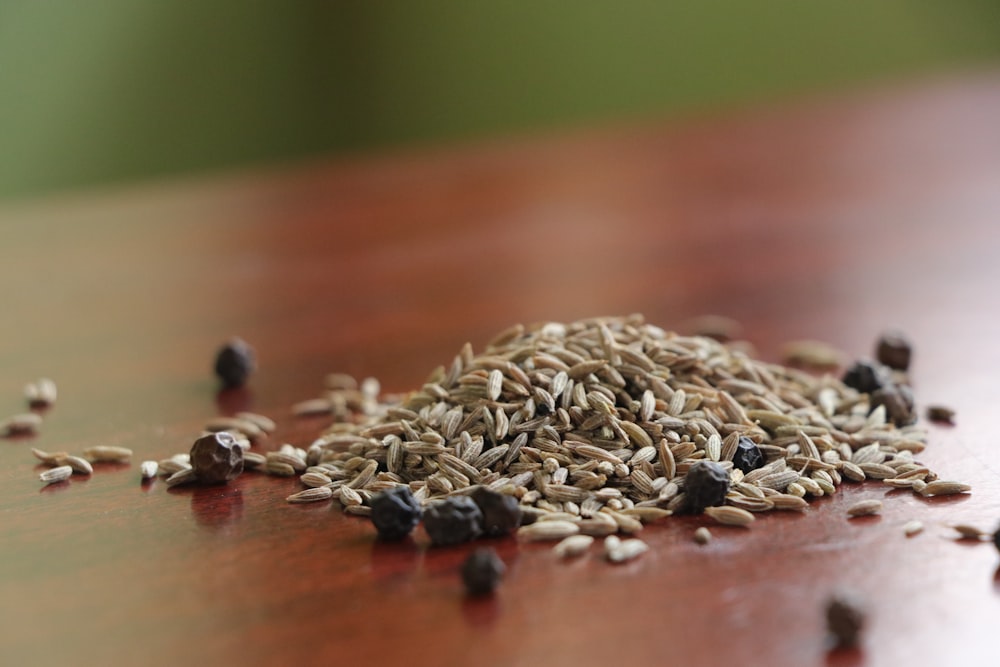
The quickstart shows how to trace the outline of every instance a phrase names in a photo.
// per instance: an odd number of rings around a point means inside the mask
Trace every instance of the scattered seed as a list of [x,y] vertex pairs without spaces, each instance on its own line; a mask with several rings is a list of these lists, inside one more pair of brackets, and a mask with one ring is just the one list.
[[577,534],[563,539],[553,547],[553,551],[558,558],[567,558],[579,556],[586,552],[594,541],[594,537],[589,535]]
[[926,484],[922,489],[918,490],[915,484],[913,488],[924,496],[929,496],[950,495],[970,492],[971,486],[967,484],[954,481],[946,481],[938,480]]
[[93,474],[93,467],[89,461],[81,457],[73,455],[66,455],[60,459],[62,465],[67,465],[71,467],[76,474],[89,475]]
[[253,348],[242,339],[234,337],[223,346],[217,353],[214,364],[214,371],[226,388],[242,387],[249,377],[256,369],[256,360]]
[[980,540],[989,534],[974,526],[963,524],[958,524],[950,526],[959,534],[959,539]]
[[698,527],[694,532],[694,541],[698,544],[702,545],[706,545],[710,543],[712,536],[708,528],[704,527]]
[[198,481],[197,476],[193,468],[186,468],[170,475],[165,481],[169,488],[171,487],[188,484]]
[[24,391],[25,397],[30,407],[35,408],[48,408],[56,402],[57,394],[57,388],[55,383],[51,379],[45,378],[41,378],[36,381],[26,385]]
[[912,520],[903,525],[903,531],[908,538],[922,532],[923,528],[923,523],[918,520]]
[[606,559],[613,563],[623,563],[633,559],[648,551],[649,548],[647,544],[641,540],[634,538],[624,540],[620,540],[616,537],[612,535],[607,537],[604,544]]
[[492,593],[503,578],[506,568],[503,562],[492,548],[485,547],[474,550],[466,559],[462,565],[461,574],[463,582],[469,595],[484,595]]
[[841,590],[834,594],[827,603],[825,611],[827,626],[833,648],[850,648],[858,645],[866,620],[865,602],[858,595],[850,591]]
[[333,494],[332,490],[328,487],[324,486],[310,488],[291,495],[285,499],[290,503],[310,503],[324,501],[330,499]]
[[94,446],[84,450],[83,455],[88,460],[93,463],[102,462],[107,462],[122,463],[129,462],[133,453],[131,449],[117,446]]
[[867,499],[855,503],[848,507],[847,514],[852,517],[857,517],[876,514],[881,512],[883,505],[882,501],[877,499]]
[[141,476],[143,480],[148,480],[156,477],[159,469],[159,465],[156,461],[148,460],[142,462],[140,465]]
[[0,434],[6,436],[27,435],[36,434],[42,423],[42,417],[36,413],[22,413],[10,417],[0,424]]
[[929,405],[926,409],[926,415],[928,419],[932,421],[950,424],[954,424],[955,410],[949,407],[941,405]]
[[532,524],[520,527],[517,531],[517,537],[522,540],[531,541],[561,540],[565,538],[576,534],[580,532],[580,527],[578,523],[564,520],[537,522]]
[[720,506],[718,507],[709,507],[705,508],[704,513],[717,522],[724,525],[737,526],[745,527],[754,522],[755,518],[753,514],[745,509],[729,506]]
[[887,331],[881,335],[877,342],[876,349],[876,356],[879,362],[893,369],[904,371],[908,370],[911,360],[912,349],[909,340],[901,331]]
[[39,476],[40,481],[47,485],[65,481],[73,474],[73,469],[68,465],[62,465],[43,471]]

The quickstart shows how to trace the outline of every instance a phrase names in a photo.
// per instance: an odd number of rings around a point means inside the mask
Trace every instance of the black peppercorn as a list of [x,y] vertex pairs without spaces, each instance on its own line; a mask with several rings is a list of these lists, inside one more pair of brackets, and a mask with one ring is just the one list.
[[764,457],[756,443],[746,436],[741,436],[738,441],[737,448],[733,458],[733,465],[744,473],[747,473],[763,466],[765,462]]
[[503,562],[492,548],[479,548],[472,552],[463,563],[461,570],[461,575],[467,591],[471,595],[483,595],[492,593],[499,583],[506,569]]
[[685,477],[684,491],[685,495],[684,510],[691,513],[700,513],[708,506],[717,506],[722,504],[729,489],[729,474],[725,468],[715,461],[699,461],[692,465]]
[[870,394],[879,389],[885,384],[891,380],[890,372],[884,365],[868,360],[858,360],[846,371],[842,379],[844,384],[855,389],[860,392]]
[[233,338],[217,352],[214,368],[215,373],[221,380],[226,388],[242,387],[256,368],[255,354],[253,348],[240,338]]
[[479,485],[470,495],[482,513],[482,523],[484,534],[488,536],[501,536],[509,534],[520,525],[522,513],[517,497],[503,494]]
[[853,593],[840,591],[829,600],[826,607],[826,616],[827,626],[832,644],[836,648],[849,648],[857,646],[865,623],[865,611],[863,601]]
[[885,409],[887,419],[897,426],[906,426],[916,421],[916,415],[914,411],[914,401],[912,392],[908,386],[899,384],[889,383],[871,394],[870,405],[872,411],[882,404]]
[[228,482],[243,472],[244,462],[243,449],[237,444],[235,439],[230,433],[220,432],[206,435],[196,440],[190,451],[190,462],[198,482],[206,484],[218,484]]
[[438,546],[453,545],[469,541],[479,536],[482,532],[482,513],[474,501],[466,496],[452,496],[444,500],[433,503],[425,509],[423,517],[424,527],[434,545]]
[[390,541],[400,540],[409,534],[415,528],[421,517],[421,507],[419,502],[413,495],[408,486],[400,485],[386,490],[374,495],[370,500],[371,512],[370,517],[378,532],[379,539]]
[[882,334],[877,342],[876,351],[876,357],[878,361],[893,369],[905,371],[909,368],[911,357],[911,344],[905,335],[897,331],[890,331]]

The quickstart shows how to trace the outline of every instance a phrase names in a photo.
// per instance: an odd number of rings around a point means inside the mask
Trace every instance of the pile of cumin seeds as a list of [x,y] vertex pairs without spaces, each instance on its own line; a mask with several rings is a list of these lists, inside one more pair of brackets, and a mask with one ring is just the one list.
[[[467,492],[479,484],[519,498],[527,523],[548,519],[580,522],[581,533],[598,535],[639,530],[642,523],[683,507],[685,474],[697,460],[715,460],[730,472],[731,486],[725,504],[753,512],[804,508],[802,500],[836,493],[841,483],[878,479],[895,488],[923,489],[938,477],[913,457],[925,448],[927,434],[917,426],[897,427],[887,420],[884,408],[871,409],[868,397],[829,375],[820,376],[751,358],[745,352],[707,337],[678,335],[646,323],[640,315],[511,327],[497,336],[477,355],[467,343],[449,366],[436,368],[421,388],[397,400],[379,403],[359,414],[357,423],[338,422],[313,443],[308,453],[309,472],[327,475],[332,496],[356,514],[376,492],[405,483],[423,503]],[[754,440],[765,456],[767,465],[745,474],[731,463],[741,435]]]

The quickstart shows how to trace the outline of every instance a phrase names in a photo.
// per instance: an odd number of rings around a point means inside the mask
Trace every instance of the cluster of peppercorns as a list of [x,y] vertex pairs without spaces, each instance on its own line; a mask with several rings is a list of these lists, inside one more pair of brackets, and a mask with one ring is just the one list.
[[884,407],[887,419],[897,426],[903,426],[911,424],[915,421],[914,400],[907,375],[912,352],[910,343],[903,334],[896,332],[887,332],[880,337],[876,345],[876,360],[859,359],[848,369],[842,379],[844,384],[870,396],[870,408],[875,411],[880,405]]
[[[379,539],[390,541],[399,540],[409,535],[421,520],[433,546],[449,546],[471,541],[481,536],[493,537],[507,535],[520,525],[521,511],[517,498],[477,486],[467,495],[457,495],[429,504],[424,510],[407,485],[401,485],[379,493],[372,497],[370,518],[378,533]],[[502,562],[493,550],[488,548],[474,551],[462,567],[462,577],[470,594],[482,594],[493,590],[498,583],[505,569]]]

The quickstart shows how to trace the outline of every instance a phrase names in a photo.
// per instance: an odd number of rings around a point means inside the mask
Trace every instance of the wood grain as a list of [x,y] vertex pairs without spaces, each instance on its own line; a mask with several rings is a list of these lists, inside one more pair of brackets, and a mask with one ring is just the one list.
[[[0,664],[9,665],[325,664],[510,665],[682,664],[810,665],[994,664],[991,634],[1000,622],[996,548],[951,540],[946,524],[958,521],[995,529],[1000,506],[993,424],[1000,330],[997,306],[1000,159],[1000,76],[984,74],[679,124],[632,127],[527,141],[327,163],[87,195],[2,209],[0,266],[5,321],[0,331],[0,411],[20,412],[22,384],[43,375],[56,379],[61,394],[37,437],[0,441],[0,611]],[[712,544],[699,548],[691,537],[701,518],[672,518],[643,532],[651,552],[618,568],[593,558],[557,564],[546,546],[492,541],[508,566],[507,580],[494,599],[464,600],[456,570],[469,548],[428,549],[423,535],[398,545],[376,544],[369,524],[324,506],[291,506],[283,500],[298,484],[247,473],[226,487],[167,490],[161,481],[141,485],[137,462],[187,450],[205,418],[250,407],[278,419],[281,428],[262,448],[309,441],[324,422],[292,419],[290,405],[317,393],[328,370],[378,376],[391,392],[416,386],[468,340],[478,347],[509,323],[633,312],[669,329],[705,312],[735,317],[763,357],[775,360],[786,340],[818,337],[857,356],[868,355],[879,330],[899,326],[916,342],[913,376],[919,404],[943,403],[958,409],[955,427],[933,426],[924,460],[944,476],[972,483],[971,496],[927,500],[869,483],[813,503],[805,514],[761,516],[749,530],[714,527]],[[133,447],[132,465],[100,464],[92,477],[41,489],[29,447],[76,452],[98,443]],[[826,655],[821,607],[830,590],[843,584],[865,592],[871,620],[861,651]],[[209,371],[215,348],[235,333],[254,343],[262,366],[248,389],[219,393]],[[847,521],[845,507],[863,498],[884,498],[882,515]],[[901,526],[913,518],[926,523],[925,533],[906,539]]]

